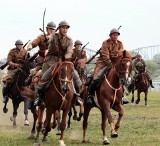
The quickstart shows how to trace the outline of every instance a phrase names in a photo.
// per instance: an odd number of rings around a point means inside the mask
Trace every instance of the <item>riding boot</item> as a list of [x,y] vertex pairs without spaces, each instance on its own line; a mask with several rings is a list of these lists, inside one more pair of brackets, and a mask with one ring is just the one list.
[[151,87],[154,88],[153,83],[152,85],[152,80],[150,78],[149,82]]
[[3,103],[6,103],[7,102],[9,98],[8,99],[9,88],[9,84],[7,83],[5,84],[4,84],[2,92],[3,92]]
[[25,81],[25,84],[26,86],[31,84],[32,80],[32,75],[29,75]]
[[34,93],[38,96],[37,97],[34,102],[34,106],[40,106],[42,102],[43,98],[44,100],[45,91],[45,87],[46,83],[41,83],[37,88],[35,92],[37,93]]
[[83,104],[82,100],[80,96],[81,96],[81,91],[82,93],[81,89],[82,90],[81,88],[83,87],[80,87],[75,89],[76,90],[75,99],[75,104],[78,105],[83,105]]
[[87,100],[87,104],[92,105],[96,104],[95,103],[94,100],[95,92],[98,82],[98,80],[93,80],[90,85],[88,89],[88,95]]

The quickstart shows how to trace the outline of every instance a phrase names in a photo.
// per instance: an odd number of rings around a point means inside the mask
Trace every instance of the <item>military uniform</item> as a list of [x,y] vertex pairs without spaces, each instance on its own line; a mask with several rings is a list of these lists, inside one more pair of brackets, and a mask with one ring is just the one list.
[[[112,66],[112,58],[114,58],[118,57],[119,53],[123,51],[124,50],[122,42],[118,40],[114,41],[110,38],[106,40],[102,43],[102,46],[100,50],[100,55],[96,62],[96,66],[94,70],[93,80],[92,81],[89,87],[88,92],[89,95],[88,96],[87,103],[92,105],[94,102],[93,98],[94,98],[95,91],[97,87],[101,82],[102,78],[103,78],[104,74],[106,74]],[[114,33],[118,33],[116,34],[120,35],[119,30],[115,29],[112,29],[110,32],[110,36]]]
[[152,84],[152,80],[149,74],[149,71],[147,70],[147,66],[144,60],[143,59],[139,59],[137,58],[133,61],[132,66],[134,73],[133,77],[135,78],[135,81],[139,81],[138,80],[137,76],[138,78],[138,73],[141,68],[143,68],[146,76],[147,77],[149,82],[150,82],[151,87],[154,88],[154,86]]
[[[71,58],[73,53],[73,42],[71,38],[69,36],[65,35],[66,36],[59,34],[61,33],[53,33],[49,40],[49,44],[47,56],[45,58],[45,62],[42,67],[42,76],[39,84],[37,88],[38,89],[39,97],[35,102],[34,104],[37,105],[41,104],[40,103],[40,99],[44,98],[43,97],[44,92],[43,89],[44,88],[46,83],[48,83],[50,79],[50,75],[53,69],[57,63],[60,58],[64,56],[67,59]],[[68,26],[69,29],[69,27],[68,23],[65,21],[63,21],[59,23],[59,27],[64,26]],[[74,75],[77,76],[76,72]]]
[[[8,69],[7,76],[5,78],[5,83],[3,87],[3,102],[5,103],[8,99],[8,94],[10,85],[12,82],[16,73],[18,72],[18,68],[23,64],[23,60],[25,59],[27,52],[24,48],[19,49],[19,48],[16,47],[16,48],[11,49],[8,54],[7,58],[7,62],[9,66]],[[21,40],[17,40],[15,44],[16,45],[23,45],[23,42]]]

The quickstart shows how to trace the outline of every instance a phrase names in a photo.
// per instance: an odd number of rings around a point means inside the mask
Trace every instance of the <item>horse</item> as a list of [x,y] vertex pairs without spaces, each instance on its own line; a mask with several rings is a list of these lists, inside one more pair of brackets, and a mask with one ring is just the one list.
[[[59,140],[60,146],[64,146],[64,132],[66,125],[66,120],[67,114],[69,111],[71,107],[71,100],[72,102],[74,92],[73,85],[74,66],[72,62],[71,61],[63,60],[63,58],[61,62],[60,60],[54,68],[53,71],[52,80],[51,78],[52,84],[51,82],[50,86],[45,93],[44,103],[46,108],[46,116],[43,127],[44,127],[43,132],[43,140],[47,136],[49,131],[51,131],[51,127],[50,123],[52,114],[56,112],[58,109],[59,113],[61,109],[63,111],[62,116],[60,127],[61,132],[60,141]],[[42,114],[38,114],[38,120],[37,133],[35,143],[36,145],[39,141],[39,133],[41,132],[43,121],[42,123],[42,118],[40,115]],[[52,124],[52,128],[55,128],[54,124],[53,126]]]
[[[117,132],[120,126],[120,123],[124,113],[122,106],[121,100],[122,98],[122,84],[123,86],[126,82],[129,75],[131,71],[131,67],[132,59],[130,54],[125,49],[123,52],[123,55],[119,55],[116,59],[115,63],[107,74],[105,74],[100,85],[97,88],[95,92],[95,106],[88,105],[87,102],[87,90],[84,99],[84,106],[83,133],[83,138],[82,142],[86,142],[86,134],[88,123],[87,124],[89,114],[91,109],[94,107],[96,107],[100,109],[102,116],[102,122],[101,127],[103,134],[103,144],[109,144],[109,140],[107,139],[106,132],[106,122],[107,118],[110,125],[111,137],[114,138],[118,137],[118,133]],[[111,114],[111,109],[116,110],[114,111],[118,112],[118,118],[114,128],[114,121]]]
[[[21,88],[24,86],[24,82],[25,80],[29,75],[29,73],[30,69],[34,67],[33,61],[32,58],[28,59],[26,57],[26,60],[23,60],[23,62],[22,67],[18,68],[19,69],[14,78],[9,90],[9,97],[12,101],[13,107],[13,116],[11,117],[10,118],[11,121],[13,121],[13,127],[16,127],[16,120],[17,112],[19,105],[23,100],[24,103],[24,107],[25,121],[24,125],[29,125],[28,118],[28,114],[27,103],[28,99],[23,97],[20,93]],[[4,103],[3,112],[6,113],[8,112],[7,106],[8,100]]]
[[134,91],[137,90],[137,100],[135,102],[137,105],[140,101],[140,96],[141,92],[144,92],[145,96],[144,101],[145,99],[145,106],[147,106],[147,99],[149,84],[149,82],[145,72],[145,68],[143,67],[142,67],[138,69],[138,72],[137,77],[138,81],[136,81],[136,86],[135,83],[135,79],[132,79],[131,84],[132,97],[131,101],[133,104],[134,100]]
[[[76,99],[76,94],[73,99],[71,108],[68,114],[68,121],[67,128],[70,128],[71,123],[72,111],[73,108],[73,114],[74,112],[73,119],[74,120],[80,121],[83,115],[84,109],[83,103],[83,99],[80,100],[82,100],[80,105],[79,104],[75,99]],[[75,67],[82,82],[82,90],[80,96],[81,99],[83,96],[83,90],[84,84],[86,80],[86,76],[85,72],[86,68],[86,58],[82,58],[84,59],[78,59],[75,64],[76,64],[76,67]],[[79,117],[78,115],[77,117],[77,111],[75,106],[78,105],[80,106]]]

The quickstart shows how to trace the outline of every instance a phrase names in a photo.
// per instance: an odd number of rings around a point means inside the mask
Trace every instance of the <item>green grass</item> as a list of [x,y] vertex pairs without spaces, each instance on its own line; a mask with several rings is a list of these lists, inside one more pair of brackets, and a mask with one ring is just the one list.
[[[110,142],[110,145],[115,146],[160,146],[160,92],[149,92],[148,99],[148,107],[144,107],[144,95],[142,94],[140,103],[138,105],[130,104],[123,106],[125,113],[118,133],[119,137],[115,139],[110,138],[109,125],[107,125],[107,136]],[[23,105],[21,105],[19,110],[19,114],[17,118],[17,128],[12,128],[12,122],[9,121],[9,117],[12,112],[11,102],[9,105],[9,113],[5,114],[0,111],[1,116],[0,125],[0,146],[32,146],[35,140],[28,140],[27,137],[29,136],[32,125],[32,117],[31,112],[29,118],[31,126],[27,127],[23,127],[23,121],[24,117],[23,112]],[[89,118],[89,124],[87,132],[87,138],[88,142],[84,144],[81,143],[82,139],[82,122],[77,122],[72,120],[72,128],[65,131],[65,142],[67,146],[98,146],[102,145],[101,117],[99,110],[94,107],[91,111]],[[48,138],[48,142],[41,146],[57,146],[58,144],[59,136],[55,136],[56,130],[52,130],[49,134]],[[112,114],[115,120],[117,119],[117,113],[112,110]],[[0,103],[1,108],[3,103]],[[131,99],[131,97],[128,98]]]

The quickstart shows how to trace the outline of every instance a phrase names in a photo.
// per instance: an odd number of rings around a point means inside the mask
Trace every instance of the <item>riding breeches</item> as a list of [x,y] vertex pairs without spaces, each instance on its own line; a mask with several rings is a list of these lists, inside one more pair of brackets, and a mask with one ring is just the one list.
[[73,79],[75,88],[78,89],[81,87],[82,83],[82,82],[79,77],[78,73],[74,68],[74,74]]

